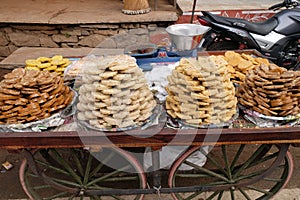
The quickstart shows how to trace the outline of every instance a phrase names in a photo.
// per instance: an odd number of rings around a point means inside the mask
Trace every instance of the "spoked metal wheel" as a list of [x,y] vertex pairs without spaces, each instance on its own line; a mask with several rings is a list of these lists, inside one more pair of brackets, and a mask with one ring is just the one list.
[[[176,193],[172,194],[173,198],[177,200],[188,199],[217,199],[232,200],[236,199],[240,200],[244,199],[249,200],[257,199],[259,200],[272,198],[277,193],[287,184],[291,177],[293,169],[293,160],[291,155],[288,151],[288,145],[248,145],[226,145],[214,147],[208,154],[204,147],[192,147],[181,156],[173,165],[170,171],[168,182],[169,187],[190,186],[194,186],[195,192],[187,193]],[[202,166],[197,165],[189,161],[190,157],[197,151],[199,151],[207,158],[206,163]],[[190,167],[191,169],[183,172],[181,166]]]
[[[90,153],[89,151],[81,149],[42,149],[36,150],[31,154],[34,156],[28,156],[22,161],[19,172],[20,180],[23,189],[30,199],[38,200],[43,199],[101,199],[101,195],[98,191],[112,191],[112,189],[137,189],[146,188],[146,178],[142,168],[138,161],[130,153],[118,148],[105,148],[97,152]],[[114,194],[105,194],[107,199],[114,199],[123,200],[125,196]],[[130,195],[131,199],[139,200],[143,199],[143,195]]]

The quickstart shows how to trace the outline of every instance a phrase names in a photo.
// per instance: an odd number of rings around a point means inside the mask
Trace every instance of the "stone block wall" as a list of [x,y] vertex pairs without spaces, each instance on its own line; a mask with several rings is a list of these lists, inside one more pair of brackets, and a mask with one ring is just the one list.
[[118,24],[92,24],[70,25],[48,25],[20,24],[0,24],[0,61],[8,56],[17,49],[21,47],[37,47],[60,48],[78,48],[82,47],[101,48],[124,48],[127,46],[134,44],[141,44],[150,42],[154,43],[161,42],[167,34],[164,28],[171,24],[168,22],[164,22],[160,23],[140,23]]

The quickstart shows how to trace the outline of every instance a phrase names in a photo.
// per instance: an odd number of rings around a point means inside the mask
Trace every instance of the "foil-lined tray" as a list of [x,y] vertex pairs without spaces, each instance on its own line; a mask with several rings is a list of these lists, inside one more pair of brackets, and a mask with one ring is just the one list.
[[239,104],[238,103],[238,107],[244,112],[243,117],[247,120],[251,122],[259,127],[266,127],[264,128],[271,127],[278,127],[282,126],[289,127],[294,126],[299,124],[300,120],[300,113],[299,113],[295,115],[289,115],[284,117],[268,116],[247,108]]
[[231,119],[228,121],[217,124],[211,124],[195,125],[187,123],[185,121],[178,119],[174,119],[170,117],[172,116],[168,116],[167,126],[170,128],[177,129],[191,129],[191,128],[195,129],[204,128],[202,129],[217,128],[226,128],[231,127],[233,126],[233,122],[239,117],[239,109],[237,109],[235,115],[233,115]]
[[123,127],[117,128],[119,127],[109,128],[98,128],[91,125],[86,121],[80,120],[77,118],[77,114],[74,114],[75,121],[78,123],[79,127],[87,131],[89,130],[94,131],[107,132],[111,132],[126,131],[131,130],[137,128],[145,129],[151,126],[156,125],[158,124],[161,118],[162,113],[162,106],[158,104],[157,104],[153,110],[152,111],[152,115],[140,125],[129,126],[127,127]]
[[77,98],[78,97],[77,92],[70,88],[72,90],[73,94],[73,99],[71,103],[69,105],[59,112],[54,114],[47,118],[40,120],[28,123],[20,124],[14,124],[0,125],[0,132],[40,132],[44,130],[46,130],[50,128],[59,126],[63,124],[67,118],[71,116],[75,113],[75,109],[74,105],[76,104]]

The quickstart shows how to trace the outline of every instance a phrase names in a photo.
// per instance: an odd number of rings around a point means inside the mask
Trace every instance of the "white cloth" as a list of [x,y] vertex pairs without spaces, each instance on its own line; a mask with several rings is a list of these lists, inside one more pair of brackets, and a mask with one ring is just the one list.
[[[160,157],[160,169],[169,169],[175,160],[187,150],[188,146],[165,146],[159,151]],[[192,163],[196,164],[198,166],[202,166],[206,163],[207,157],[201,153],[199,149],[189,156],[187,160]],[[144,168],[146,171],[152,168],[152,157],[151,148],[147,146],[144,156]],[[185,164],[182,164],[179,168],[179,170],[190,170],[194,168]],[[208,153],[210,149],[209,146],[203,146],[202,149],[206,154]]]

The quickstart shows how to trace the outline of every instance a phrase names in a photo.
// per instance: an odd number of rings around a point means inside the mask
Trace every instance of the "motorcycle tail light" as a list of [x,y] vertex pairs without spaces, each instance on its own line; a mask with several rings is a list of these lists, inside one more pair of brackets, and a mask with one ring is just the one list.
[[210,26],[212,24],[210,22],[202,18],[198,18],[199,23],[202,25],[206,26]]

